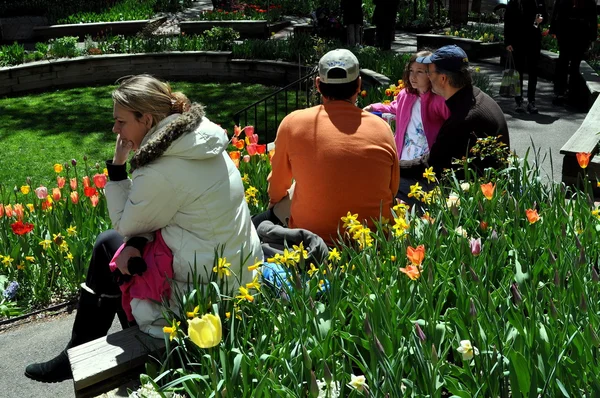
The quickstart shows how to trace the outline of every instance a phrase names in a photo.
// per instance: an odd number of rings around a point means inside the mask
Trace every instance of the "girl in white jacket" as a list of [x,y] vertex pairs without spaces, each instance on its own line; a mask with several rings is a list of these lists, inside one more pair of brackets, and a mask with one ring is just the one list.
[[[71,339],[66,348],[55,358],[48,362],[29,365],[24,373],[32,379],[49,382],[61,381],[72,377],[66,349],[106,335],[117,312],[124,327],[128,326],[121,307],[121,293],[110,272],[108,264],[121,244],[127,243],[115,263],[123,274],[128,274],[127,264],[130,257],[140,257],[144,246],[158,229],[173,255],[173,278],[179,289],[185,292],[195,264],[204,282],[212,270],[216,248],[225,248],[223,253],[237,277],[231,280],[229,287],[236,290],[239,283],[251,282],[252,276],[246,267],[262,259],[262,250],[245,201],[243,184],[237,169],[226,152],[228,138],[222,128],[208,120],[201,105],[191,104],[185,95],[172,92],[169,85],[145,74],[123,79],[113,94],[115,123],[112,131],[117,134],[114,158],[106,162],[109,176],[105,191],[113,229],[100,234],[94,247],[86,281],[82,287]],[[154,336],[161,337],[163,324],[161,307],[148,300],[132,299],[132,312],[141,330]],[[126,163],[132,151],[131,176],[127,174]]]

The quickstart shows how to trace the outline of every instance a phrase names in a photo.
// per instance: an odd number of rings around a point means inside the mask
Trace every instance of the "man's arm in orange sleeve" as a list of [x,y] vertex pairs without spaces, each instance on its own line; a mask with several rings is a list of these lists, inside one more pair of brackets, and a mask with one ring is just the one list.
[[292,186],[292,174],[291,165],[289,160],[288,147],[289,134],[287,118],[284,118],[281,123],[278,129],[277,136],[275,140],[275,152],[271,160],[272,170],[267,179],[268,183],[268,192],[270,200],[270,205],[277,203],[287,195],[287,190]]

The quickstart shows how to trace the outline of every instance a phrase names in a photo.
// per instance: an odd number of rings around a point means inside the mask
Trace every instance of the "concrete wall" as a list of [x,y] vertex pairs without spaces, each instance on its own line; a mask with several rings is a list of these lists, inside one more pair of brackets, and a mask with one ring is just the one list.
[[170,52],[168,53],[134,54],[121,54],[79,57],[70,59],[40,61],[11,67],[0,68],[0,96],[8,96],[30,92],[43,91],[51,89],[106,84],[112,84],[119,78],[126,75],[148,73],[167,80],[205,81],[210,82],[244,82],[278,86],[284,86],[307,74],[308,68],[293,63],[259,60],[232,60],[230,52]]

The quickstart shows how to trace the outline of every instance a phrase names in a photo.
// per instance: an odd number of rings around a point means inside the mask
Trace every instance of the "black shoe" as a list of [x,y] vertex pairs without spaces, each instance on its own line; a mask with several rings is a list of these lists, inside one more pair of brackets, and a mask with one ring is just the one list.
[[536,106],[535,105],[535,101],[529,101],[527,107],[527,112],[531,114],[538,114],[539,112]]
[[61,382],[65,380],[73,378],[70,363],[65,349],[56,357],[49,361],[41,363],[31,364],[26,367],[25,376],[37,381],[51,383]]
[[518,102],[516,107],[515,110],[515,112],[520,113],[525,113],[525,107],[524,107],[522,102]]

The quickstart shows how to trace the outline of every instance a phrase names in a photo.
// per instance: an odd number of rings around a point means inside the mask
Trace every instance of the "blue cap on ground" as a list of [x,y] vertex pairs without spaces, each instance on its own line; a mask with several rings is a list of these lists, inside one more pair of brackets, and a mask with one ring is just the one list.
[[463,49],[456,45],[448,45],[442,47],[435,51],[432,55],[424,57],[417,57],[416,62],[424,64],[429,64],[434,63],[437,68],[450,72],[457,72],[469,65],[468,57]]

